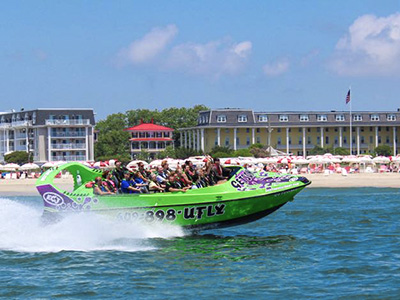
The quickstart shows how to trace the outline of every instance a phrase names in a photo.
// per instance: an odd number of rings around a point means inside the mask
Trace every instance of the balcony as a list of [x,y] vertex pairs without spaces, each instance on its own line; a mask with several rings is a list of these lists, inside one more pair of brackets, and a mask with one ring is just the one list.
[[0,129],[4,129],[12,127],[11,126],[11,124],[9,123],[0,123]]
[[11,123],[11,127],[25,127],[32,126],[32,121],[28,120],[23,120],[25,121],[14,121]]
[[84,155],[67,155],[63,156],[53,156],[51,157],[52,161],[84,161],[86,160],[86,156]]
[[56,133],[51,133],[51,137],[81,137],[85,138],[86,136],[87,135],[83,132],[54,132]]
[[74,150],[78,149],[81,150],[85,150],[86,148],[86,144],[84,143],[73,143],[63,144],[59,143],[61,144],[51,144],[51,148],[56,150],[57,149],[70,150]]
[[46,119],[45,124],[51,126],[69,126],[86,125],[90,125],[90,120],[88,119],[67,120],[62,120],[56,119],[50,120],[52,119]]

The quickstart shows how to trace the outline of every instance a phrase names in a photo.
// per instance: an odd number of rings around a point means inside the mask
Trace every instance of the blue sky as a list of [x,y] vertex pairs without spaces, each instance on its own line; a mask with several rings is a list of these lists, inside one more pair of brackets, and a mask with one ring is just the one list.
[[104,119],[107,114],[140,108],[190,107],[201,103],[213,108],[230,107],[252,108],[257,111],[308,110],[347,110],[345,98],[349,85],[352,89],[352,110],[396,110],[400,105],[400,1],[388,0],[376,1],[123,1],[3,1],[0,10],[0,111],[23,108],[30,109],[42,107],[93,107],[99,119]]

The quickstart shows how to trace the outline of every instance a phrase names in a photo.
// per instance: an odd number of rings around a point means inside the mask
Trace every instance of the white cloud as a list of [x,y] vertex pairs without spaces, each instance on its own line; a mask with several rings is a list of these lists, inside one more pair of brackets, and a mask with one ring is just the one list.
[[122,49],[118,55],[120,60],[125,63],[131,63],[136,64],[149,62],[165,49],[167,45],[171,42],[176,35],[178,31],[177,27],[174,25],[169,25],[161,29],[160,27],[154,28],[142,38],[134,41],[126,48]]
[[335,53],[330,63],[330,67],[336,72],[341,75],[391,75],[400,73],[400,13],[396,13],[386,17],[379,18],[373,15],[364,15],[356,19],[352,25],[348,28],[348,33],[339,40],[336,46]]
[[166,66],[168,68],[180,70],[191,73],[197,74],[210,75],[214,77],[218,77],[224,74],[235,74],[241,71],[244,67],[250,55],[252,47],[252,43],[248,41],[241,42],[237,44],[223,40],[219,40],[217,41],[213,41],[203,44],[188,43],[177,45],[171,51]]
[[290,64],[289,60],[286,58],[282,58],[273,62],[265,64],[263,67],[263,70],[266,75],[270,77],[278,76],[283,74],[289,70]]

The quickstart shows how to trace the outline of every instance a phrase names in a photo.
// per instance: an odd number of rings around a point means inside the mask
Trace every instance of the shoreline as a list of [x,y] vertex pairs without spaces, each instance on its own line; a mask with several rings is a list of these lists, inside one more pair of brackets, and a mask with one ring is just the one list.
[[[312,183],[306,188],[357,188],[364,187],[387,188],[400,188],[400,173],[358,173],[356,174],[349,174],[346,176],[339,174],[332,174],[328,175],[320,174],[308,174],[300,175],[309,179]],[[12,179],[4,180],[0,180],[0,197],[19,196],[40,196],[35,185],[37,179]],[[61,189],[68,191],[72,191],[72,178],[68,178],[55,179],[55,184]]]

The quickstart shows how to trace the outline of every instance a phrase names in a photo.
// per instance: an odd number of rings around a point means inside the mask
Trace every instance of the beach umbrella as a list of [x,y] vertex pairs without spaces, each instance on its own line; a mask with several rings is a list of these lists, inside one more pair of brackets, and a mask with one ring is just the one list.
[[342,160],[342,163],[359,163],[359,158],[353,155],[346,155],[348,156],[344,156]]
[[283,157],[283,158],[278,159],[277,163],[282,164],[287,164],[291,163],[292,160],[291,159],[287,157]]
[[57,165],[53,162],[47,162],[43,164],[42,167],[45,168],[49,168],[54,167]]
[[383,156],[378,156],[374,158],[371,160],[375,163],[384,164],[390,163],[390,158]]
[[7,163],[9,164],[5,164],[4,166],[1,166],[1,169],[5,171],[14,171],[20,168],[21,167],[17,164],[13,163]]
[[20,170],[24,170],[22,171],[29,170],[40,169],[40,168],[37,164],[33,163],[27,163],[23,165],[18,169]]
[[109,165],[105,163],[107,162],[99,161],[97,162],[95,162],[93,166],[93,167],[98,168],[107,168],[108,166]]
[[145,167],[146,166],[149,164],[145,161],[141,160],[134,160],[129,163],[128,164],[126,167],[131,168],[135,168],[137,167],[139,163],[143,163]]
[[302,157],[298,157],[300,158],[295,158],[292,160],[292,164],[293,163],[297,165],[308,164],[309,162],[308,160]]

